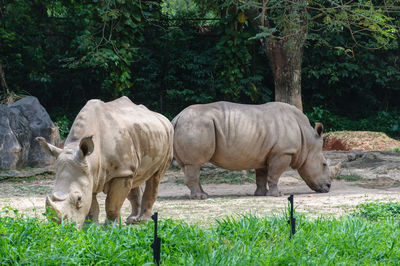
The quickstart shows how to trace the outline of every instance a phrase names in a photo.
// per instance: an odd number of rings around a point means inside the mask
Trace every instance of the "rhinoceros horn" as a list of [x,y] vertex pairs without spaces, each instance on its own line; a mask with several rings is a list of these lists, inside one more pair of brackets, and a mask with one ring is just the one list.
[[46,140],[42,137],[36,137],[35,140],[38,141],[43,149],[46,150],[52,154],[50,155],[52,155],[57,158],[62,151],[63,150],[59,148],[46,142]]
[[56,216],[57,217],[51,217],[51,219],[58,223],[60,223],[60,222],[63,217],[62,213],[56,205],[50,198],[48,195],[46,198],[46,208],[51,208],[54,212]]

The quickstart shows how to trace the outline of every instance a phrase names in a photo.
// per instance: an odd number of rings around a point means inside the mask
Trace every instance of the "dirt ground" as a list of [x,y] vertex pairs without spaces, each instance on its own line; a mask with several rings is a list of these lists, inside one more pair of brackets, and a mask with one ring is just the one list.
[[[343,166],[333,184],[330,192],[319,194],[311,190],[299,176],[296,171],[290,170],[284,173],[281,178],[279,184],[280,190],[286,195],[279,197],[253,197],[255,183],[231,184],[203,184],[203,187],[210,197],[205,200],[188,200],[189,190],[183,183],[183,173],[178,169],[170,169],[160,186],[158,198],[154,206],[154,211],[158,211],[161,218],[179,219],[190,223],[207,224],[214,223],[216,219],[221,219],[227,216],[237,216],[250,213],[261,216],[268,215],[281,215],[287,207],[287,196],[293,193],[296,210],[310,217],[327,216],[337,216],[352,211],[359,203],[378,201],[400,201],[400,153],[392,152],[370,152],[324,151],[326,158],[333,164],[342,161]],[[54,180],[54,174],[40,174],[27,178],[20,177],[0,180],[0,210],[8,206],[30,216],[43,217],[45,196],[52,191]],[[213,168],[204,168],[202,171],[203,175],[210,175],[210,171],[218,172],[218,178],[230,178],[234,174],[239,177],[242,175],[253,182],[255,178],[253,172],[234,172]],[[100,221],[104,220],[105,215],[104,206],[105,195],[101,194],[98,198],[100,203]],[[126,218],[130,212],[129,202],[125,201],[122,210],[122,219]]]

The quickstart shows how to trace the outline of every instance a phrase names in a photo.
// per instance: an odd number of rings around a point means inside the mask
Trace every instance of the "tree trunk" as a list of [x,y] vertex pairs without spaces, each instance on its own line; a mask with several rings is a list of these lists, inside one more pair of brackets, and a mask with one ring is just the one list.
[[275,101],[290,103],[291,104],[302,110],[301,83],[301,67],[303,51],[302,45],[300,46],[290,48],[287,42],[283,40],[271,40],[267,43],[262,42],[264,50],[270,61],[271,67],[273,71],[275,90]]
[[[260,33],[276,28],[275,32],[271,31],[269,35],[260,39],[263,49],[269,59],[271,67],[273,71],[275,90],[275,101],[285,102],[293,105],[302,110],[301,86],[301,68],[304,45],[307,35],[307,28],[308,24],[307,17],[307,2],[303,0],[282,1],[282,7],[281,12],[282,24],[279,24],[281,20],[277,19],[276,16],[271,18],[269,12],[275,8],[274,6],[268,6],[269,1],[263,0],[261,9],[256,5],[246,11],[250,22]],[[274,26],[270,26],[272,22]]]
[[4,72],[2,64],[0,62],[0,82],[2,89],[3,87],[4,94],[5,96],[9,93],[8,86],[7,86]]

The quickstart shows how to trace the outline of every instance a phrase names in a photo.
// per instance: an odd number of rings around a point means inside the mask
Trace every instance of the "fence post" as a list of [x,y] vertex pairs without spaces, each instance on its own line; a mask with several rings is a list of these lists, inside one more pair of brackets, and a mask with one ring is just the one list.
[[161,241],[161,237],[160,239],[157,234],[158,216],[158,212],[155,212],[151,217],[154,222],[154,241],[151,245],[151,247],[153,250],[153,257],[154,261],[158,266],[160,262]]
[[287,221],[291,226],[291,234],[289,239],[291,239],[291,238],[295,233],[296,232],[295,228],[295,224],[296,220],[293,216],[293,203],[294,197],[295,196],[291,195],[288,198],[289,203],[290,201],[290,217],[288,221]]

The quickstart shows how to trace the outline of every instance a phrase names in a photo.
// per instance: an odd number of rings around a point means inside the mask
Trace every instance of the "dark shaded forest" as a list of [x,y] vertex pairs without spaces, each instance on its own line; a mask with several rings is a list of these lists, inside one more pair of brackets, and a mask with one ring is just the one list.
[[[25,95],[36,96],[60,128],[62,135],[66,133],[76,114],[89,99],[97,98],[107,101],[125,95],[135,102],[165,115],[171,119],[186,106],[197,103],[205,103],[222,100],[244,103],[259,104],[275,100],[274,79],[269,59],[265,54],[257,36],[259,32],[248,20],[244,8],[232,1],[183,1],[193,3],[183,8],[181,1],[100,1],[46,0],[40,1],[0,0],[0,34],[1,98],[4,103]],[[308,26],[308,32],[304,47],[301,76],[303,110],[311,120],[322,122],[327,130],[359,130],[382,131],[396,137],[400,136],[400,72],[398,30],[400,14],[400,6],[393,6],[392,11],[382,18],[393,27],[372,39],[365,34],[355,35],[336,21],[333,27],[328,27],[326,17],[318,16]],[[381,46],[379,37],[391,39]],[[315,1],[322,5],[332,1]],[[316,11],[310,7],[310,14]]]

